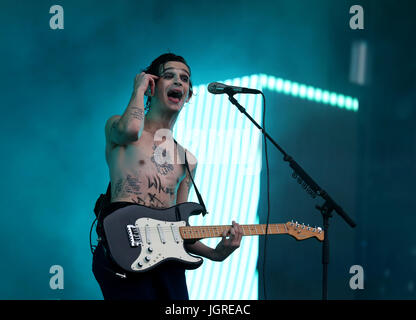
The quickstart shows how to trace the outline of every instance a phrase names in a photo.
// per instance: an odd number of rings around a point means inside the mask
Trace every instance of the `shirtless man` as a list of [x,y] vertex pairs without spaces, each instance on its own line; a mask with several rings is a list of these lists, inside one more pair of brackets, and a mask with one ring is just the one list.
[[[133,93],[124,114],[112,116],[105,125],[106,147],[106,160],[109,167],[111,183],[111,203],[107,214],[121,207],[138,204],[155,208],[167,208],[187,201],[191,185],[191,180],[180,155],[185,153],[193,178],[198,164],[195,156],[178,144],[172,144],[172,148],[160,148],[170,141],[156,139],[160,130],[172,130],[180,110],[192,95],[191,71],[184,59],[173,54],[164,54],[154,60],[146,70],[135,77]],[[144,273],[129,275],[125,278],[117,276],[112,270],[119,270],[107,257],[101,241],[94,252],[93,271],[103,293],[105,299],[189,299],[183,268],[172,266],[166,263],[155,269]],[[214,250],[199,241],[184,245],[189,252],[216,261],[222,261],[241,245],[242,228],[234,220],[229,230],[224,232],[223,237]],[[148,95],[148,111],[145,117],[145,95]]]

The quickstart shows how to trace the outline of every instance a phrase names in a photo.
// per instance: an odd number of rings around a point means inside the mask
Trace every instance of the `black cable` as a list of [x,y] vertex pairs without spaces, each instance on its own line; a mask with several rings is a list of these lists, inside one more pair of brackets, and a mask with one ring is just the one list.
[[96,247],[97,246],[93,246],[92,243],[92,232],[94,225],[97,220],[97,218],[95,218],[94,221],[93,221],[90,229],[89,238],[91,252],[93,255]]
[[[266,227],[266,231],[264,243],[263,268],[263,287],[264,299],[267,300],[266,289],[266,283],[265,279],[266,267],[265,269],[266,263],[267,240],[269,227],[270,211],[270,184],[269,167],[267,147],[267,139],[265,135],[263,135],[264,141],[265,156],[266,166],[266,174],[267,188],[266,193],[267,191],[267,212]],[[263,98],[263,129],[265,132],[266,128],[265,116],[266,114],[266,102],[265,97],[263,93],[261,93]]]

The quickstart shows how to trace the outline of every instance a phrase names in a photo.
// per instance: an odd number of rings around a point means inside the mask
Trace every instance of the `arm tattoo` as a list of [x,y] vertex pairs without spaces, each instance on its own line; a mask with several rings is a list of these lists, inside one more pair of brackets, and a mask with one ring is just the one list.
[[132,118],[137,119],[142,121],[144,118],[144,110],[138,107],[131,107],[131,111],[130,113]]

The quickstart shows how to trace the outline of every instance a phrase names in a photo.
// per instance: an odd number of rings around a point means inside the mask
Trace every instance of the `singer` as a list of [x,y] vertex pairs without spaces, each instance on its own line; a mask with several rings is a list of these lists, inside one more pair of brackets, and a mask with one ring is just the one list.
[[[110,176],[111,186],[111,198],[104,210],[105,217],[121,207],[140,205],[155,208],[167,208],[187,201],[191,185],[190,171],[194,178],[197,165],[196,157],[177,143],[172,143],[172,148],[163,148],[162,153],[166,163],[159,162],[156,152],[162,144],[166,147],[166,142],[155,138],[157,132],[163,129],[171,132],[180,111],[192,96],[191,70],[183,57],[168,53],[158,57],[142,72],[135,77],[131,98],[123,114],[110,117],[105,124],[105,133],[106,145],[105,154]],[[152,300],[160,299],[185,300],[189,299],[185,278],[185,270],[181,267],[164,264],[143,273],[127,273],[121,269],[107,256],[107,250],[103,241],[99,242],[93,254],[93,273],[101,289],[104,299],[129,299]],[[222,261],[239,247],[243,233],[239,224],[233,221],[231,227],[222,234],[222,239],[214,249],[209,247],[199,241],[184,246],[188,252],[216,261]],[[184,161],[179,157],[186,154],[189,164],[188,169],[183,165]]]

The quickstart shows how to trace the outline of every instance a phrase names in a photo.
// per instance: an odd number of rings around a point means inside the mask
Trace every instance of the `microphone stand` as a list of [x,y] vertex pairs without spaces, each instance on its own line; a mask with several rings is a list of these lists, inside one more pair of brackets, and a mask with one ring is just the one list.
[[245,108],[241,106],[233,96],[236,93],[231,90],[225,90],[229,97],[230,102],[236,106],[239,110],[242,113],[249,118],[252,123],[263,133],[283,155],[283,160],[288,163],[293,170],[292,177],[295,178],[312,198],[320,197],[325,201],[322,206],[316,205],[315,208],[321,213],[323,220],[323,224],[324,238],[322,246],[322,263],[323,267],[322,272],[322,300],[327,300],[327,275],[329,260],[329,239],[328,235],[329,227],[329,220],[332,216],[332,212],[334,211],[344,219],[347,224],[354,228],[356,224],[335,201],[331,198],[329,194],[318,185],[303,169],[291,156],[287,154],[253,118],[247,113]]

